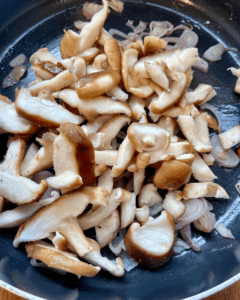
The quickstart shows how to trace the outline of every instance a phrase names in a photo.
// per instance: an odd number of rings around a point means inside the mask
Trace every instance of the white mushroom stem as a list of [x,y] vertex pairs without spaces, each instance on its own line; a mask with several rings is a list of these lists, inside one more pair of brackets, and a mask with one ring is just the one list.
[[133,119],[139,120],[143,114],[146,114],[145,107],[145,102],[144,100],[133,95],[130,95],[129,100],[128,102],[132,110],[132,115]]
[[95,164],[101,164],[103,163],[108,166],[114,166],[117,160],[117,156],[118,152],[117,150],[107,150],[99,151],[95,150]]
[[[14,241],[14,246],[17,247],[21,242],[34,241],[46,238],[53,232],[57,231],[62,234],[77,252],[81,257],[92,250],[92,247],[84,235],[76,219],[76,217],[83,212],[89,203],[95,204],[99,203],[99,188],[88,188],[83,190],[61,197],[54,202],[38,211],[24,224],[20,227]],[[105,194],[105,198],[109,197],[107,191]]]
[[240,125],[236,125],[230,129],[220,134],[219,135],[219,136],[223,149],[229,149],[238,144],[239,142],[240,144]]
[[177,191],[170,191],[166,196],[163,202],[163,208],[170,212],[172,216],[173,216],[175,220],[179,219],[184,213],[186,209],[186,208],[181,199],[177,199]]
[[114,114],[123,113],[131,117],[132,112],[128,104],[120,101],[114,100],[110,98],[105,96],[101,96],[93,98],[86,100],[79,99],[79,98],[75,90],[67,89],[52,94],[55,98],[59,98],[72,107],[78,108],[80,114],[86,117],[87,120],[92,120],[100,114]]
[[61,61],[53,55],[47,48],[41,48],[31,56],[29,60],[30,60],[31,64],[33,65],[39,62],[44,61],[49,61],[56,64]]
[[160,195],[157,190],[158,190],[157,186],[152,183],[148,183],[150,184],[146,184],[141,190],[138,199],[138,204],[140,208],[146,205],[150,206],[149,207],[154,205],[158,203],[162,203],[163,201],[162,197]]
[[144,183],[145,177],[145,169],[141,169],[136,172],[134,172],[133,177],[133,184],[134,192],[137,196],[138,195]]
[[192,172],[195,179],[199,181],[208,182],[212,181],[217,178],[208,166],[197,152],[195,152],[195,160],[194,158],[191,168],[192,166]]
[[112,169],[112,171],[113,177],[117,177],[121,175],[127,168],[131,161],[136,151],[134,145],[135,144],[132,144],[127,136],[126,136],[121,145],[117,153],[117,156],[116,161]]
[[6,199],[16,204],[23,204],[30,203],[36,201],[40,199],[47,189],[47,182],[43,179],[40,184],[37,184],[33,181],[27,178],[20,176],[20,170],[26,144],[25,141],[20,138],[10,141],[8,150],[4,160],[0,165],[0,183],[1,181],[0,190],[0,195]]
[[119,86],[116,86],[114,87],[107,92],[106,95],[113,98],[117,98],[116,99],[124,102],[128,100],[128,94],[123,91]]
[[9,228],[18,227],[28,220],[34,213],[42,207],[43,207],[50,204],[60,197],[59,193],[55,191],[51,192],[52,197],[32,203],[20,205],[15,208],[11,210],[7,210],[3,212],[1,212],[0,217],[0,228]]
[[107,258],[102,256],[100,252],[100,247],[97,243],[97,242],[91,239],[88,239],[93,248],[93,250],[89,253],[84,256],[83,255],[83,259],[90,263],[94,265],[99,266],[104,270],[109,272],[113,275],[119,277],[123,276],[124,274],[124,266],[122,261],[121,258],[118,257],[116,260],[116,264],[115,264]]
[[113,180],[112,173],[111,169],[108,168],[105,172],[98,177],[98,186],[99,186],[106,189],[107,190],[110,195],[113,189]]
[[108,205],[107,207],[102,207],[102,206],[98,208],[89,214],[83,215],[84,216],[79,216],[78,220],[80,227],[84,230],[97,226],[100,222],[108,217],[122,202],[126,202],[130,200],[131,198],[131,193],[121,188],[118,188],[113,190],[109,198]]
[[116,115],[101,115],[95,118],[94,120],[87,122],[85,126],[87,127],[88,133],[97,133],[100,128],[108,121]]
[[126,202],[122,202],[121,205],[121,229],[123,229],[130,225],[133,222],[135,214],[136,206],[136,194],[134,193],[133,192],[130,200]]

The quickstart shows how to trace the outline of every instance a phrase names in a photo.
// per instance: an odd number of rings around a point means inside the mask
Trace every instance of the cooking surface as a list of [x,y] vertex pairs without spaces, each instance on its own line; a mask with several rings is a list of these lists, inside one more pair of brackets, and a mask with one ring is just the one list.
[[[139,267],[128,273],[122,278],[115,278],[103,272],[93,278],[81,278],[80,282],[74,275],[61,276],[48,270],[32,268],[22,246],[17,249],[13,247],[12,243],[16,230],[1,230],[0,241],[0,279],[26,292],[48,299],[96,299],[100,300],[113,299],[132,299],[136,300],[145,299],[183,299],[205,291],[225,281],[239,273],[240,269],[240,256],[239,205],[240,197],[237,193],[234,185],[240,178],[240,166],[230,172],[214,165],[213,172],[220,178],[215,181],[224,187],[229,194],[231,200],[211,199],[218,220],[231,230],[236,240],[223,239],[215,230],[210,234],[205,234],[194,232],[195,239],[200,245],[202,249],[201,253],[186,251],[180,255],[172,258],[170,262],[160,268],[150,271]],[[128,33],[129,29],[125,24],[128,19],[133,20],[136,26],[140,20],[146,22],[167,20],[176,25],[183,23],[189,23],[193,25],[195,31],[199,36],[199,52],[200,56],[211,46],[221,41],[228,47],[235,47],[239,48],[240,38],[236,22],[239,12],[233,5],[240,5],[237,1],[232,1],[231,7],[220,1],[185,1],[153,1],[147,4],[143,2],[126,2],[122,15],[113,12],[109,15],[104,27],[108,30],[112,27]],[[20,53],[24,53],[28,57],[41,47],[48,47],[53,54],[59,57],[59,45],[64,29],[73,28],[73,21],[83,19],[80,12],[80,5],[76,5],[77,1],[33,1],[28,11],[23,7],[22,14],[14,17],[0,32],[0,82],[10,72],[9,61]],[[231,52],[225,52],[221,62],[210,64],[209,71],[207,75],[194,70],[194,79],[190,87],[194,88],[200,83],[211,84],[217,92],[217,96],[210,102],[219,111],[222,121],[222,130],[226,130],[240,123],[240,107],[239,96],[233,92],[236,79],[227,68],[232,67],[238,67],[238,54]],[[33,71],[29,70],[27,74],[15,87],[4,90],[0,88],[0,92],[13,100],[15,88],[26,86],[34,77]],[[0,152],[1,158],[5,151],[6,137],[0,136],[1,148]],[[31,1],[18,1],[27,4]],[[8,10],[3,6],[3,13]],[[154,4],[161,2],[162,6]]]

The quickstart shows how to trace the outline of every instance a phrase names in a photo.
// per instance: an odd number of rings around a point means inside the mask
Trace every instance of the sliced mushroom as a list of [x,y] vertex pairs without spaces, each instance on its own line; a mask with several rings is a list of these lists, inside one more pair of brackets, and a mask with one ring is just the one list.
[[105,219],[102,221],[95,227],[96,239],[100,247],[102,248],[109,244],[116,236],[118,232],[120,225],[120,216],[118,211],[117,208],[114,212]]
[[107,96],[111,97],[124,102],[128,100],[128,94],[122,90],[119,86],[115,86],[106,93]]
[[109,65],[111,70],[114,70],[118,72],[119,73],[121,73],[121,56],[122,58],[121,50],[119,44],[117,40],[113,38],[110,38],[106,40],[104,44],[104,51],[107,57]]
[[135,211],[135,215],[136,219],[140,222],[141,225],[144,225],[147,221],[148,220],[150,211],[149,212],[149,207],[148,205],[144,205],[144,206],[140,208],[136,208]]
[[[93,3],[85,2],[82,9],[82,13],[85,18],[90,19],[91,19],[94,14],[100,11],[103,7],[103,5],[101,5]],[[108,7],[108,15],[111,11]]]
[[95,164],[94,169],[94,173],[96,178],[97,177],[101,176],[104,172],[108,170],[108,168],[106,164],[102,163],[98,164]]
[[[69,171],[79,176],[81,176],[83,184],[87,186],[91,186],[95,183],[94,164],[94,158],[95,158],[93,145],[92,144],[85,134],[82,128],[73,124],[69,123],[64,124],[59,127],[60,135],[54,140],[54,169],[57,177]],[[76,188],[78,186],[73,186]]]
[[144,39],[144,55],[146,56],[158,53],[164,51],[167,44],[167,42],[159,37],[153,36],[149,35],[151,36],[146,36]]
[[131,198],[130,200],[126,202],[122,202],[121,205],[121,229],[125,228],[131,224],[133,224],[132,223],[134,219],[136,207],[136,195],[135,193],[131,193]]
[[138,170],[141,169],[145,169],[149,163],[150,159],[150,154],[148,153],[142,153],[141,156],[139,154],[136,158],[136,166]]
[[170,144],[167,150],[163,150],[151,151],[143,153],[139,153],[137,156],[137,160],[142,158],[146,156],[146,153],[150,155],[149,165],[157,162],[160,161],[175,159],[184,154],[194,153],[193,152],[194,150],[192,146],[189,142],[183,141],[184,142],[170,143]]
[[62,235],[58,232],[54,233],[56,234],[52,233],[53,237],[49,236],[49,238],[52,242],[57,250],[64,251],[66,251],[68,246],[68,242],[67,241],[64,237],[63,235]]
[[49,61],[56,64],[60,62],[60,60],[53,55],[47,48],[41,48],[31,56],[30,59],[31,64],[33,65],[39,62],[44,61]]
[[150,183],[145,185],[144,185],[139,194],[138,200],[138,204],[140,208],[146,206],[144,205],[148,205],[150,207],[158,203],[162,203],[163,201],[162,197],[160,195],[157,190],[158,190],[158,187],[152,183]]
[[117,155],[115,163],[112,169],[112,173],[113,177],[117,177],[121,175],[127,168],[131,162],[132,159],[136,151],[135,150],[134,144],[132,144],[127,135],[121,144],[117,152]]
[[170,92],[172,84],[172,76],[170,71],[167,65],[164,61],[159,61],[161,62],[151,63],[145,62],[144,64],[148,74],[151,80],[155,81],[154,82],[165,90],[169,92]]
[[192,183],[186,184],[181,194],[183,199],[187,199],[205,197],[213,197],[218,198],[229,199],[229,197],[227,193],[223,187],[215,183],[210,182],[201,182],[199,183]]
[[93,120],[86,123],[86,128],[87,126],[88,133],[97,133],[100,128],[108,121],[112,118],[116,116],[114,115],[101,115],[97,117]]
[[177,193],[177,191],[170,191],[172,192],[168,192],[163,202],[163,208],[168,211],[170,212],[174,219],[175,220],[179,219],[184,213],[186,209],[186,208],[182,201],[176,197]]
[[206,182],[210,182],[217,178],[208,166],[196,151],[195,154],[195,158],[192,164],[192,172],[195,179],[201,182],[201,181]]
[[7,102],[1,99],[0,100],[0,129],[13,134],[31,134],[35,133],[38,129],[39,127],[35,124],[34,124],[18,115],[15,108],[15,104],[13,103],[9,100],[11,102]]
[[127,131],[127,134],[129,139],[134,146],[137,151],[141,153],[144,151],[150,151],[165,150],[169,147],[171,139],[169,132],[154,124],[142,124],[133,122],[129,127]]
[[31,180],[20,175],[20,170],[26,144],[23,139],[18,138],[10,141],[7,153],[4,160],[0,165],[0,196],[2,196],[6,199],[18,205],[21,204],[31,203],[40,199],[47,189],[47,182],[43,179],[40,184],[37,184]]
[[108,192],[110,195],[113,189],[113,180],[112,173],[111,169],[107,168],[107,170],[102,174],[98,177],[98,186],[105,188]]
[[18,227],[28,220],[34,213],[42,207],[43,207],[50,204],[60,197],[59,193],[55,191],[53,191],[51,197],[32,203],[20,205],[15,208],[11,210],[7,210],[3,212],[1,212],[0,217],[0,228],[9,228]]
[[50,267],[66,271],[79,276],[83,276],[92,277],[96,275],[100,271],[100,267],[95,267],[79,260],[76,255],[65,251],[61,251],[54,248],[54,246],[42,241],[34,242],[26,244],[25,249],[29,257],[39,260],[45,263],[49,267]]
[[81,99],[80,100],[75,90],[66,89],[59,92],[53,93],[54,98],[59,98],[72,107],[77,107],[80,114],[84,116],[87,120],[91,121],[95,118],[100,114],[114,114],[123,113],[129,116],[133,115],[131,109],[128,104],[120,101],[114,100],[110,98],[105,96],[101,96],[86,100]]
[[230,129],[220,134],[219,135],[219,136],[223,149],[229,149],[238,144],[239,142],[240,144],[240,125],[235,125],[237,126],[234,126]]
[[31,68],[35,73],[37,75],[41,77],[45,80],[49,80],[53,78],[65,70],[65,69],[59,62],[57,65],[49,61],[41,61],[41,62],[34,64]]
[[108,0],[108,6],[115,11],[119,13],[123,13],[122,12],[124,8],[124,2],[123,2],[119,0]]
[[112,149],[111,143],[113,139],[114,138],[115,138],[121,129],[122,127],[131,122],[131,118],[126,116],[121,115],[112,118],[108,121],[102,125],[102,126],[98,131],[98,133],[104,133],[105,135],[105,141],[103,149]]
[[171,257],[173,249],[174,241],[174,222],[173,218],[169,212],[163,211],[159,217],[155,219],[148,221],[145,225],[141,226],[137,223],[133,223],[130,227],[126,235],[124,240],[127,251],[131,257],[135,259],[138,263],[146,267],[151,268],[155,268],[160,266],[166,263]]
[[90,263],[94,265],[100,266],[101,268],[102,269],[109,272],[113,275],[117,277],[120,277],[124,275],[124,266],[122,261],[120,257],[116,258],[116,264],[111,261],[107,258],[102,256],[100,252],[100,247],[97,242],[92,239],[88,239],[93,249],[92,251],[84,256],[83,255],[83,259]]
[[63,123],[70,122],[75,124],[79,124],[83,122],[84,118],[80,116],[75,115],[62,107],[62,106],[49,100],[41,99],[37,97],[32,97],[29,91],[23,88],[22,88],[19,93],[16,99],[15,106],[17,113],[32,122],[46,127],[57,128]]
[[107,71],[102,71],[89,74],[83,77],[77,82],[76,86],[76,90],[77,94],[80,99],[87,99],[96,97],[101,95],[105,93],[110,90],[120,82],[120,76],[118,72],[116,71],[111,70]]
[[185,94],[185,97],[187,101],[187,103],[191,103],[197,106],[205,103],[212,99],[217,94],[215,90],[213,89],[211,85],[205,84],[199,84],[197,88],[194,91],[190,91]]
[[202,157],[207,166],[213,166],[214,164],[215,159],[214,158],[212,154],[203,154]]
[[132,115],[133,119],[139,120],[143,114],[146,114],[144,107],[145,107],[145,102],[144,100],[133,95],[131,95],[128,102],[132,110]]
[[79,215],[83,212],[89,203],[96,204],[100,204],[101,200],[103,205],[106,205],[106,200],[108,196],[107,190],[104,197],[99,198],[99,192],[104,194],[104,189],[98,188],[90,188],[82,190],[66,196],[62,196],[54,202],[47,206],[39,210],[25,223],[19,227],[17,234],[14,240],[14,246],[17,247],[20,243],[40,240],[48,237],[51,232],[55,232],[57,231],[63,235],[72,246],[80,257],[84,255],[92,250],[92,247],[80,228],[76,218]]
[[166,130],[170,133],[171,136],[173,136],[175,131],[176,125],[177,124],[175,120],[176,119],[170,118],[172,117],[162,116],[158,122],[157,124],[162,128]]
[[35,155],[34,154],[35,151],[32,148],[38,147],[34,144],[31,145],[28,150],[23,160],[21,168],[21,175],[27,177],[41,171],[52,167],[53,165],[53,143],[56,137],[57,137],[54,133],[48,132],[44,133],[41,139],[37,138],[35,139],[44,147],[42,147],[38,150],[37,151]]
[[171,161],[164,161],[161,166],[156,173],[153,179],[154,184],[159,188],[162,189],[166,189],[170,191],[178,189],[185,183],[186,179],[190,176],[192,172],[191,167],[187,164],[179,161],[173,160],[169,160]]
[[77,81],[78,77],[68,70],[65,70],[53,78],[49,80],[45,80],[34,85],[28,88],[28,91],[30,91],[32,96],[37,96],[40,91],[42,90],[46,90],[52,93],[60,90],[69,86],[73,83]]
[[182,115],[192,116],[193,118],[197,117],[200,113],[196,107],[192,104],[186,104],[183,108],[178,106],[178,105],[173,106],[165,111],[163,114],[163,116],[167,116],[169,117],[176,118]]
[[193,222],[194,227],[200,231],[207,233],[208,233],[212,232],[215,226],[216,218],[215,219],[215,214],[210,212],[208,209],[206,213],[205,213],[199,218]]
[[78,220],[80,227],[84,230],[97,226],[102,220],[106,219],[109,215],[113,213],[113,212],[122,202],[126,202],[130,200],[131,198],[131,193],[121,188],[116,188],[118,189],[113,189],[108,201],[108,206],[106,207],[101,206],[92,212],[88,214],[80,216],[79,216]]
[[234,90],[236,93],[240,93],[240,78],[239,80],[240,76],[240,70],[232,67],[233,68],[229,68],[230,71],[231,69],[232,74],[236,76],[237,76],[237,80],[235,84]]
[[[196,123],[193,117],[180,115],[177,121],[180,127],[182,132],[184,135],[194,147],[197,152],[210,152],[212,149],[211,143],[209,144],[208,140],[205,138],[208,134],[207,120],[203,118],[199,119],[200,122]],[[204,124],[200,124],[202,120],[205,120]]]
[[138,195],[143,185],[145,180],[145,176],[146,174],[145,169],[140,169],[138,170],[136,171],[138,172],[134,172],[133,177],[133,189],[135,194]]
[[114,166],[117,160],[118,151],[116,150],[105,150],[99,151],[95,150],[95,164],[101,164],[103,163],[108,166]]

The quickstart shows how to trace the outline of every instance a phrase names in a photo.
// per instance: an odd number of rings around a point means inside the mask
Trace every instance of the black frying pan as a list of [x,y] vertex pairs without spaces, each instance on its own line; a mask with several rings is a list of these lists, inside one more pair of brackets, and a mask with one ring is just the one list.
[[[125,274],[123,278],[115,278],[103,272],[93,278],[83,278],[79,281],[74,275],[61,276],[48,270],[36,269],[30,266],[23,247],[15,249],[11,243],[17,230],[0,230],[0,279],[2,285],[19,293],[29,299],[54,299],[63,300],[67,299],[128,300],[162,299],[167,300],[174,300],[192,297],[189,299],[200,299],[223,288],[239,279],[240,263],[240,232],[239,228],[240,216],[239,197],[234,186],[240,175],[240,166],[230,172],[214,166],[213,171],[219,177],[216,181],[226,189],[230,196],[231,200],[211,200],[218,220],[222,221],[232,232],[237,240],[229,240],[222,238],[215,230],[210,234],[202,234],[194,231],[194,238],[202,246],[202,252],[185,251],[182,255],[172,258],[170,262],[158,269],[150,271],[139,267],[130,272]],[[23,53],[29,57],[34,52],[41,47],[47,46],[53,54],[59,56],[58,44],[63,34],[63,29],[72,28],[74,20],[83,19],[80,12],[83,1],[67,0],[9,0],[0,2],[0,83],[10,71],[9,61],[17,55]],[[199,46],[200,57],[207,48],[219,42],[223,42],[226,46],[239,48],[240,40],[240,1],[232,0],[228,1],[190,0],[153,0],[148,2],[144,1],[126,1],[124,12],[120,15],[116,13],[110,13],[105,25],[106,29],[114,28],[127,32],[126,22],[133,19],[136,25],[140,20],[148,22],[155,20],[168,20],[175,25],[186,22],[192,24],[200,39]],[[239,98],[233,91],[235,79],[227,69],[229,66],[238,67],[239,54],[229,53],[224,54],[222,61],[210,64],[208,75],[195,71],[192,87],[196,87],[200,83],[210,83],[216,90],[218,95],[211,102],[219,111],[223,124],[222,129],[226,130],[240,123],[240,105]],[[33,73],[29,69],[27,74],[17,86],[26,85],[33,79]],[[2,135],[0,139],[0,157],[5,154],[7,137]],[[4,90],[0,88],[0,92],[13,100],[15,87]]]

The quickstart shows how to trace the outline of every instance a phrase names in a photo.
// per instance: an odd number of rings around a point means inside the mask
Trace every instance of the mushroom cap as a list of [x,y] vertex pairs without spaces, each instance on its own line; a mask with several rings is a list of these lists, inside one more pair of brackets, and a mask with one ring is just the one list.
[[118,72],[113,70],[108,70],[110,71],[102,71],[89,74],[83,77],[77,82],[76,86],[76,90],[77,94],[80,99],[87,99],[96,97],[101,95],[105,93],[111,89],[119,83],[121,78]]
[[169,146],[171,141],[171,137],[169,133],[169,132],[155,124],[145,124],[133,122],[129,127],[127,131],[127,134],[129,139],[134,146],[137,151],[141,153],[144,151],[167,150]]
[[77,275],[91,277],[95,276],[100,271],[100,267],[96,267],[89,264],[85,262],[80,261],[77,256],[71,253],[65,251],[61,251],[54,248],[54,246],[42,241],[32,242],[26,245],[25,249],[29,257],[34,258],[43,262],[49,267],[50,267],[66,271]]
[[159,169],[156,173],[153,180],[154,184],[160,188],[161,189],[174,190],[178,189],[183,185],[185,181],[192,172],[191,167],[187,164],[179,161],[173,160],[169,161],[164,161]]
[[120,47],[118,41],[114,38],[110,38],[106,40],[104,44],[104,51],[107,57],[109,65],[111,70],[115,70],[116,71],[119,73],[121,73],[121,58],[122,56]]
[[148,221],[145,225],[141,226],[137,223],[133,223],[128,230],[124,240],[127,251],[131,257],[135,259],[138,263],[148,268],[155,268],[160,266],[166,263],[171,257],[173,249],[174,241],[174,222],[173,218],[169,212],[163,211],[159,217],[155,219]]

